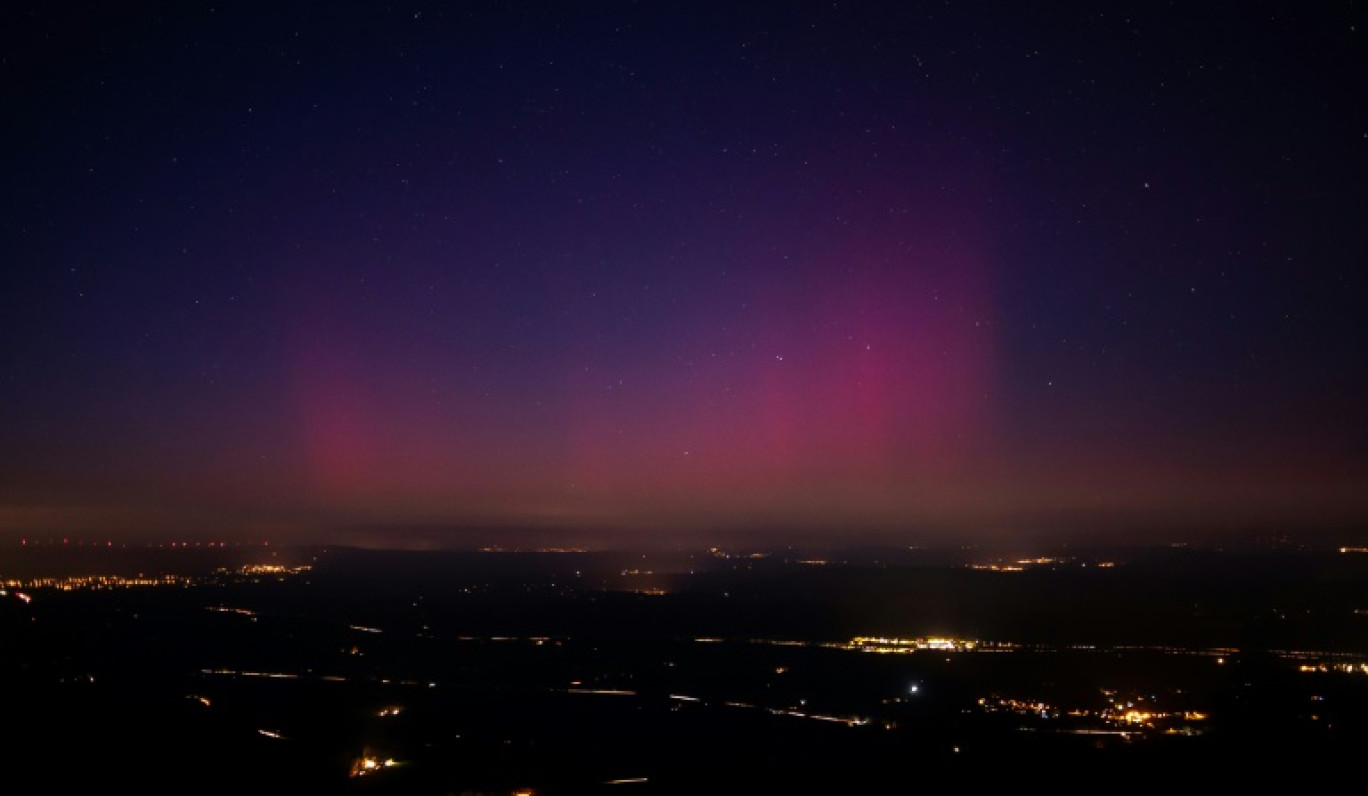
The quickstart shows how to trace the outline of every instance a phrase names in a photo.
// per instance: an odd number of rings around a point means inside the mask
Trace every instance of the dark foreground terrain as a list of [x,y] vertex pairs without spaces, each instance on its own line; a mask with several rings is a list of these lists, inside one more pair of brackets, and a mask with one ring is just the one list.
[[59,793],[129,788],[144,793],[562,794],[907,792],[935,783],[1022,785],[1077,791],[1106,787],[1229,787],[1295,777],[1306,787],[1353,772],[1368,732],[1368,555],[1332,550],[1116,550],[1016,560],[963,551],[863,550],[836,554],[403,552],[321,548],[265,551],[11,551],[0,563],[0,675],[11,776]]

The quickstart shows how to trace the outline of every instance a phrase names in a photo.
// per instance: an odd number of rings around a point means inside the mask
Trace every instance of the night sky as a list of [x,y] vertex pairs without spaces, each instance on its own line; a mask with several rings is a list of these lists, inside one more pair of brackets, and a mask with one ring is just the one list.
[[642,541],[725,539],[738,532],[848,539],[1018,539],[1051,532],[1164,539],[1205,529],[1368,528],[1368,340],[1364,316],[1368,182],[1368,15],[1361,3],[808,3],[186,3],[10,5],[0,18],[3,186],[0,224],[0,532],[5,538],[210,539],[441,545],[468,530],[535,529],[575,541],[611,532]]

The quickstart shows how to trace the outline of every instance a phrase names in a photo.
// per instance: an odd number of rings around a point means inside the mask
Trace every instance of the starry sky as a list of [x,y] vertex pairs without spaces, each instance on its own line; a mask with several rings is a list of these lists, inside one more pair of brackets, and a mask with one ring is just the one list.
[[752,533],[843,539],[1012,539],[1053,532],[1160,539],[1206,529],[1368,528],[1368,343],[1363,312],[1368,221],[1368,18],[1361,3],[605,2],[202,3],[28,3],[3,11],[0,249],[0,535],[125,540],[179,538],[441,545],[468,532],[689,541]]

